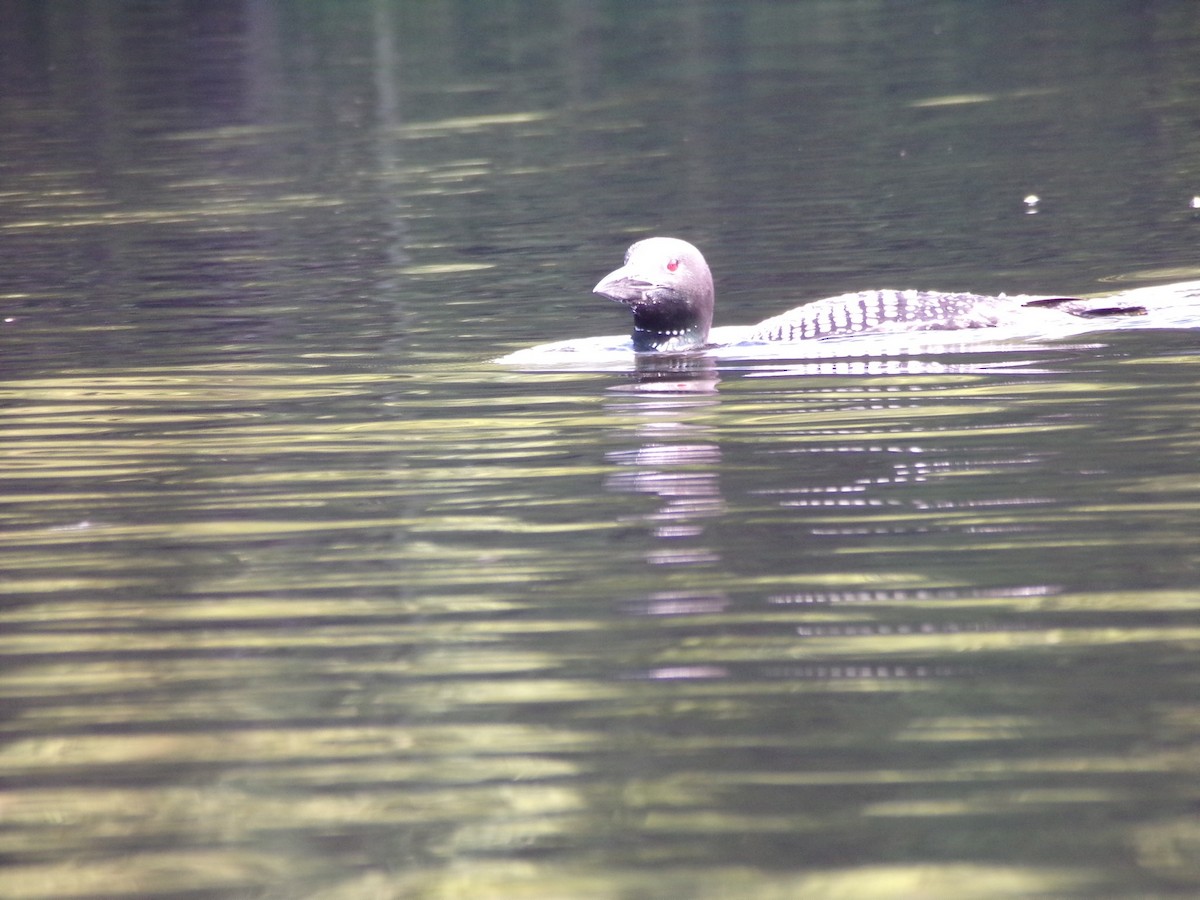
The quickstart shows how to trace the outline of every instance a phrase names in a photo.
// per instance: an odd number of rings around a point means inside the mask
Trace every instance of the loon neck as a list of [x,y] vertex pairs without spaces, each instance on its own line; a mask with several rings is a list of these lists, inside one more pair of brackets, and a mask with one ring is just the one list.
[[686,351],[703,347],[707,336],[699,326],[691,328],[659,329],[639,327],[636,322],[631,336],[634,352],[657,352],[664,353]]
[[637,352],[679,352],[703,347],[707,341],[711,319],[711,300],[707,305],[707,316],[688,297],[665,291],[660,293],[655,304],[635,308],[632,335],[633,349]]

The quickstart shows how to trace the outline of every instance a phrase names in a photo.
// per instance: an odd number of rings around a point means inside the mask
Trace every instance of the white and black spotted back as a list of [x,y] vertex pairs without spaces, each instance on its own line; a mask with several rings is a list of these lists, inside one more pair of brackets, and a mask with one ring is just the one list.
[[766,320],[756,325],[750,339],[760,341],[792,341],[898,330],[913,331],[990,327],[997,324],[1005,307],[1019,306],[1019,301],[968,293],[950,293],[910,290],[906,291],[878,290],[841,295],[812,302]]

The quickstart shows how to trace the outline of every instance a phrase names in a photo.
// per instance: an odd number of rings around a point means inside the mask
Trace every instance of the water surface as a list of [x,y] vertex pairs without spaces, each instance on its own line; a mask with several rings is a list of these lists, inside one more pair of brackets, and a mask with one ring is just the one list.
[[720,323],[750,323],[809,298],[877,286],[1083,294],[1195,278],[1200,9],[1186,2],[1064,4],[660,4],[56,3],[0,6],[0,388],[4,505],[0,507],[1,893],[11,898],[1191,896],[1197,889],[1200,599],[1200,361],[1195,330],[1147,330],[857,358],[705,359],[604,371],[522,370],[490,361],[529,343],[623,331],[625,311],[587,293],[636,237],[672,233],[700,244],[717,273]]

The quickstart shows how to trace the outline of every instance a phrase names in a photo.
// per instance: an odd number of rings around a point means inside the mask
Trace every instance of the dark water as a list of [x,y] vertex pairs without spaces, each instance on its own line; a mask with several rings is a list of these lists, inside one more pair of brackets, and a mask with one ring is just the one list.
[[686,372],[527,372],[488,361],[524,344],[625,330],[623,310],[587,293],[635,237],[672,233],[700,244],[717,273],[720,323],[751,322],[811,297],[879,286],[1084,293],[1195,277],[1200,181],[1200,6],[1193,3],[563,3],[0,2],[0,593],[0,895],[13,898],[1137,897],[1194,896],[1200,888],[1200,357],[1195,330],[1101,333],[1043,345],[842,361],[719,362]]

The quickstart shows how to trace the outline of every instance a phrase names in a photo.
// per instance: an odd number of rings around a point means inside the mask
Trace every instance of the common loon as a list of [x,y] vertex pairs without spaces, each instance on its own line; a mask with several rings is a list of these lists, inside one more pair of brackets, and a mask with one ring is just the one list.
[[[1113,296],[1091,300],[1057,296],[1000,296],[908,290],[871,290],[812,301],[737,332],[740,342],[790,342],[855,335],[987,328],[1017,323],[1031,315],[1062,314],[1085,318],[1146,315],[1145,306]],[[682,239],[655,236],[634,243],[627,251],[623,265],[602,279],[592,292],[628,306],[633,312],[632,350],[639,353],[671,353],[702,349],[709,345],[715,297],[711,272],[699,249]]]

